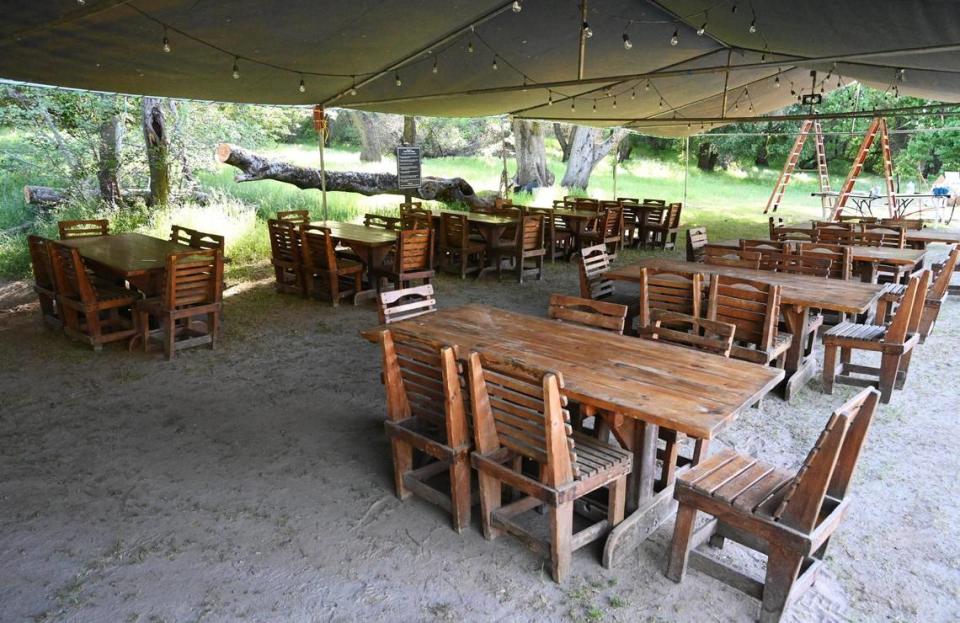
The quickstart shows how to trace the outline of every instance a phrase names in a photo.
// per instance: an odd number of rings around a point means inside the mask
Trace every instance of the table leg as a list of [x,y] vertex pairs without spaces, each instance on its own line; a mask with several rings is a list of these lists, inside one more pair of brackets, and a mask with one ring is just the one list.
[[391,247],[387,246],[379,246],[375,247],[367,245],[363,245],[357,242],[345,241],[359,257],[364,257],[367,263],[368,283],[368,289],[360,291],[354,294],[353,301],[354,305],[358,305],[361,300],[368,299],[376,300],[377,296],[376,285],[373,281],[371,267],[382,265],[383,261],[388,253]]
[[792,335],[792,341],[786,354],[784,368],[787,375],[783,385],[785,400],[789,401],[816,373],[816,363],[814,351],[808,356],[804,355],[805,345],[809,324],[808,308],[795,305],[782,305],[781,309],[789,331]]
[[859,269],[861,281],[865,283],[875,283],[876,279],[876,266],[875,262],[861,261],[859,262]]
[[[483,224],[477,224],[481,234],[487,242],[488,251],[487,256],[489,265],[481,269],[477,274],[477,279],[482,278],[485,274],[496,271],[497,267],[494,262],[495,253],[489,252],[501,237],[507,226]],[[496,262],[501,262],[503,258],[497,257]]]

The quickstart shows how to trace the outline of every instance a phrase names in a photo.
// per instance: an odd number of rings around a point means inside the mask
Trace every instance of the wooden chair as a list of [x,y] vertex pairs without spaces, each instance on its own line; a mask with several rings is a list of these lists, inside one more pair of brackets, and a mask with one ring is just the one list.
[[382,292],[378,294],[378,316],[380,324],[389,324],[436,312],[437,304],[432,283],[409,288]]
[[429,210],[423,208],[421,202],[405,202],[400,204],[400,221],[402,229],[422,229],[431,228],[433,223],[433,213]]
[[127,339],[136,333],[133,323],[119,313],[122,309],[129,311],[139,298],[137,294],[127,289],[92,280],[77,249],[50,240],[48,244],[57,295],[57,308],[63,324],[64,332],[72,338],[86,342],[96,351],[102,350],[103,344]]
[[761,265],[761,253],[758,251],[749,251],[734,249],[728,247],[718,246],[708,244],[703,247],[704,253],[704,262],[707,264],[759,270]]
[[639,313],[639,301],[636,296],[618,293],[612,280],[606,278],[605,274],[611,269],[611,262],[606,250],[606,246],[601,244],[590,247],[581,248],[578,261],[580,297],[592,300],[609,302],[627,306],[628,310],[626,332],[631,332],[633,321]]
[[[164,286],[161,296],[136,302],[135,309],[137,334],[130,342],[131,349],[137,341],[142,341],[144,352],[148,351],[151,338],[162,336],[164,351],[167,360],[171,360],[178,350],[206,344],[213,350],[220,331],[220,320],[222,307],[223,254],[218,248],[168,254],[165,265]],[[161,328],[150,331],[150,317],[158,319]],[[195,325],[194,320],[201,317],[205,319],[200,326]]]
[[544,220],[547,256],[553,264],[557,257],[564,258],[569,257],[573,250],[574,244],[574,233],[570,228],[563,216],[557,215],[554,209],[542,208],[528,208],[526,213],[542,215]]
[[40,308],[41,316],[45,324],[51,328],[61,329],[63,325],[58,308],[56,287],[53,269],[46,239],[35,235],[28,235],[28,246],[34,278],[34,291],[38,297]]
[[780,269],[784,256],[790,253],[790,249],[786,242],[767,240],[760,240],[740,239],[740,251],[756,252],[760,254],[760,262],[759,269],[763,270],[776,271]]
[[330,301],[334,307],[338,306],[340,300],[353,296],[362,290],[363,264],[355,260],[338,257],[335,243],[329,228],[306,224],[300,228],[305,291],[307,297],[315,296],[319,289],[325,289]]
[[906,219],[884,218],[879,220],[879,225],[883,227],[900,228],[917,231],[924,229],[925,223],[923,219]]
[[702,273],[689,273],[661,270],[645,267],[640,270],[639,319],[639,333],[643,334],[651,326],[653,311],[660,310],[673,312],[698,318],[702,316],[702,299],[704,279]]
[[[918,330],[924,302],[924,295],[929,279],[929,271],[924,270],[921,275],[911,277],[901,304],[889,326],[843,322],[828,330],[823,336],[824,355],[823,378],[823,392],[832,394],[834,383],[864,386],[878,386],[881,402],[888,403],[895,388],[900,389],[905,383],[911,352],[919,340]],[[852,350],[862,350],[881,353],[879,368],[851,363]],[[840,365],[838,373],[837,352],[840,351]]]
[[434,277],[433,258],[434,247],[433,242],[433,229],[429,228],[405,229],[399,230],[393,265],[389,267],[370,267],[370,275],[375,282],[378,293],[382,290],[382,280],[386,279],[392,282],[397,290],[408,287],[411,281],[422,280],[426,285]]
[[777,266],[777,270],[781,272],[806,275],[825,278],[829,277],[831,273],[832,259],[809,254],[805,255],[793,254],[784,254],[776,260]]
[[800,243],[797,247],[797,251],[800,256],[808,256],[830,260],[829,278],[833,279],[850,280],[853,268],[852,255],[852,249],[848,246],[823,244],[825,243]]
[[275,286],[278,292],[298,294],[307,297],[306,276],[302,256],[302,239],[298,225],[294,222],[275,219],[269,219],[268,225],[271,247],[271,260],[275,273]]
[[736,328],[732,323],[716,322],[685,314],[655,308],[651,313],[648,331],[644,332],[643,337],[655,341],[661,341],[726,357],[730,356]]
[[679,231],[682,208],[682,203],[670,203],[661,223],[657,224],[647,224],[646,229],[650,237],[650,241],[653,247],[665,250],[674,249],[676,246],[676,241]]
[[778,241],[797,240],[807,242],[811,242],[815,240],[816,234],[815,230],[807,228],[786,226],[781,218],[770,217],[768,221],[769,233],[769,239]]
[[708,237],[706,227],[689,228],[686,233],[686,260],[690,262],[705,262],[705,248],[708,244]]
[[364,226],[392,230],[400,229],[400,225],[401,219],[398,217],[393,217],[384,215],[372,214],[364,214]]
[[542,280],[544,260],[546,253],[543,219],[542,215],[532,214],[521,217],[515,242],[503,242],[489,246],[488,251],[496,265],[498,280],[502,277],[502,271],[503,259],[510,258],[514,265],[520,283],[522,283],[526,270],[526,260],[530,259],[534,261],[537,274],[537,280]]
[[[470,235],[470,224],[466,214],[451,214],[446,212],[441,214],[439,250],[441,254],[441,262],[446,264],[449,268],[458,270],[462,280],[469,273],[479,272],[483,266],[487,245],[483,242],[472,239]],[[470,263],[470,258],[475,258],[476,262]]]
[[781,286],[744,279],[715,274],[711,279],[708,306],[706,317],[710,320],[730,323],[736,326],[735,342],[731,352],[731,357],[766,365],[774,362],[778,368],[783,366],[785,355],[791,344],[792,336],[778,331],[781,291]]
[[[471,444],[462,385],[453,348],[404,333],[385,330],[380,335],[387,408],[386,433],[391,446],[396,494],[402,501],[414,493],[450,512],[454,530],[461,532],[469,526],[471,509],[471,473],[469,459]],[[428,481],[444,472],[449,474],[448,490],[442,491],[430,485]],[[415,451],[433,460],[415,468]]]
[[[550,559],[551,575],[556,582],[562,582],[569,573],[573,551],[604,536],[624,518],[627,476],[631,470],[632,459],[629,451],[571,430],[562,374],[523,366],[509,357],[487,352],[471,352],[468,362],[469,384],[473,414],[475,449],[471,456],[473,467],[478,471],[484,537],[494,539],[505,531],[518,536],[529,546]],[[608,487],[607,518],[573,533],[574,501],[602,487]],[[549,517],[549,543],[543,541],[516,520],[517,516],[543,506],[547,506]],[[539,480],[526,476],[519,468],[523,458],[539,465]],[[524,495],[506,506],[502,505],[501,488],[503,484]]]
[[[829,541],[848,511],[850,499],[847,495],[860,454],[876,408],[878,395],[875,389],[865,389],[833,413],[799,470],[793,473],[731,450],[716,453],[677,479],[674,494],[679,503],[666,576],[678,583],[683,580],[689,562],[699,570],[762,601],[759,619],[760,623],[777,623],[790,603],[814,583],[822,566]],[[729,566],[702,551],[705,542],[720,549],[727,538],[767,556],[766,575],[763,581]],[[713,518],[694,533],[698,510],[706,513]]]
[[850,246],[858,244],[858,234],[851,229],[842,227],[817,227],[815,230],[815,241],[819,244]]
[[622,223],[622,207],[614,205],[605,208],[593,231],[586,231],[581,234],[581,244],[592,246],[602,244],[606,246],[611,259],[615,259],[617,253],[623,242]]
[[173,242],[198,249],[217,249],[223,252],[225,248],[225,238],[220,235],[202,232],[198,230],[176,225],[172,225],[169,240]]
[[[948,289],[952,273],[958,263],[958,254],[960,254],[960,247],[954,247],[946,260],[931,267],[931,281],[930,286],[926,293],[924,305],[918,329],[920,336],[920,342],[923,343],[932,331],[938,317],[940,308],[948,295]],[[878,300],[874,324],[883,325],[887,323],[896,306],[900,305],[906,290],[906,284],[886,284],[882,295]]]
[[276,214],[276,220],[286,222],[293,223],[294,225],[307,224],[310,222],[309,210],[298,210],[278,211]]
[[63,240],[88,237],[104,236],[109,235],[109,221],[105,219],[98,219],[94,220],[67,220],[58,222],[59,238]]
[[548,317],[554,320],[573,323],[588,327],[609,331],[622,335],[624,331],[628,310],[627,306],[594,300],[557,294],[552,294],[549,300]]
[[636,225],[638,233],[637,243],[641,248],[645,249],[651,238],[651,233],[654,228],[660,228],[664,226],[667,207],[665,200],[651,199],[643,199],[641,205],[644,209],[637,209]]

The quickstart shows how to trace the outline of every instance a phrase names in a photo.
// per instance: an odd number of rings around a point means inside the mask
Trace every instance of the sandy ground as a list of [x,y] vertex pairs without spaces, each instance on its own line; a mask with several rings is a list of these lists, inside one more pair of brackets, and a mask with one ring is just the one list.
[[[15,283],[0,287],[0,431],[0,621],[547,621],[750,621],[758,611],[757,602],[693,570],[679,586],[662,576],[672,520],[614,570],[602,569],[596,549],[575,553],[571,578],[562,586],[552,583],[539,560],[515,539],[483,540],[475,512],[473,529],[459,537],[439,510],[415,498],[402,503],[393,496],[377,350],[356,335],[377,320],[371,306],[333,308],[274,293],[268,280],[228,298],[224,337],[218,350],[193,349],[169,364],[158,355],[130,354],[116,346],[98,354],[43,329],[27,288]],[[787,616],[787,621],[948,621],[960,619],[960,494],[956,429],[960,404],[957,367],[960,344],[960,299],[946,305],[936,332],[914,359],[907,387],[878,412],[855,482],[852,512],[831,544],[826,572]],[[833,397],[822,395],[815,380],[791,406],[772,396],[743,414],[720,438],[723,443],[787,467],[799,464],[832,410],[854,392],[842,386]],[[481,302],[541,315],[550,292],[575,292],[576,272],[569,266],[555,266],[542,283],[516,284],[438,279],[443,306]],[[744,560],[759,574],[762,564],[748,557]],[[745,558],[730,545],[723,554]]]

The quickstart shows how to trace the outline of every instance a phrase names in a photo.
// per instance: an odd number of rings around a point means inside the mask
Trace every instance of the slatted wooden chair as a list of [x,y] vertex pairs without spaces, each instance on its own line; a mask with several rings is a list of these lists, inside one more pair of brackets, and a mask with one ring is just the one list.
[[401,218],[397,217],[375,214],[368,214],[370,213],[364,215],[364,226],[390,230],[395,230],[400,229]]
[[441,255],[441,261],[449,268],[459,272],[461,279],[465,279],[467,274],[478,272],[483,268],[487,246],[484,242],[471,239],[470,224],[466,214],[458,214],[442,213],[441,218],[439,238],[439,248]]
[[624,305],[628,308],[627,322],[625,330],[628,334],[632,331],[633,321],[639,314],[639,301],[636,296],[617,292],[613,281],[604,276],[611,268],[611,261],[604,244],[595,246],[581,248],[578,258],[580,297],[597,301],[602,301]]
[[622,207],[614,203],[614,205],[606,205],[594,230],[583,232],[580,237],[581,244],[592,246],[602,244],[606,245],[608,253],[614,260],[623,243],[622,220]]
[[91,345],[95,351],[101,351],[104,344],[127,339],[136,333],[134,326],[126,317],[120,314],[121,310],[131,311],[133,304],[141,297],[132,291],[93,279],[88,272],[77,249],[50,240],[48,244],[57,295],[57,307],[66,335]]
[[306,278],[302,256],[302,239],[298,225],[291,221],[284,221],[276,219],[269,219],[268,225],[271,247],[271,260],[275,273],[275,286],[278,292],[298,294],[307,297]]
[[[550,559],[551,576],[561,583],[569,573],[573,551],[603,537],[624,518],[626,477],[631,470],[632,458],[626,450],[571,430],[563,379],[559,373],[524,366],[509,357],[487,352],[474,352],[469,355],[468,366],[475,444],[471,459],[479,477],[483,532],[486,539],[494,539],[505,531],[518,536],[529,546]],[[574,501],[604,486],[608,489],[607,518],[577,532],[573,533]],[[545,542],[516,520],[518,515],[547,506],[549,518],[549,543]],[[523,458],[539,465],[539,479],[528,477],[515,468]],[[506,505],[502,504],[501,488],[504,484],[525,495]]]
[[59,238],[63,240],[88,237],[104,236],[109,235],[109,221],[105,219],[97,219],[91,220],[67,220],[58,222]]
[[663,250],[668,250],[676,248],[676,239],[679,232],[682,209],[682,203],[670,203],[668,206],[661,223],[657,224],[647,224],[646,229],[650,238],[650,242],[653,247]]
[[220,235],[210,233],[202,232],[198,230],[176,225],[172,225],[169,239],[171,241],[198,249],[219,249],[221,252],[225,250],[225,238]]
[[[677,479],[674,494],[679,503],[666,576],[677,582],[682,582],[689,563],[697,569],[762,601],[759,622],[777,623],[788,606],[813,584],[822,566],[829,541],[848,512],[850,501],[848,494],[852,478],[877,405],[878,393],[873,389],[865,389],[833,413],[800,469],[795,474],[733,450],[724,450],[713,455]],[[731,567],[704,552],[703,545],[708,543],[716,548],[723,547],[725,539],[730,539],[767,556],[766,576],[763,581]],[[706,512],[713,518],[694,533],[698,511]]]
[[[162,293],[159,297],[137,301],[134,307],[137,334],[130,342],[131,350],[137,342],[142,343],[144,351],[148,351],[152,337],[162,339],[164,353],[167,360],[171,360],[179,350],[205,344],[214,349],[220,330],[222,303],[223,256],[219,249],[198,250],[168,254],[165,264],[164,285]],[[150,331],[150,317],[158,319],[160,329]],[[202,322],[196,323],[197,318],[203,318]]]
[[708,244],[708,237],[706,227],[697,227],[695,228],[689,228],[686,233],[686,260],[690,262],[704,262],[705,258],[705,248]]
[[800,243],[797,247],[797,251],[800,256],[808,256],[830,260],[829,278],[847,280],[851,278],[853,265],[852,260],[852,249],[848,246],[819,243]]
[[378,316],[380,324],[389,324],[436,312],[437,308],[437,302],[432,284],[426,284],[405,289],[385,291],[378,294]]
[[309,210],[298,210],[278,211],[276,214],[276,220],[296,224],[294,225],[306,224],[310,222]]
[[557,294],[552,294],[549,299],[548,316],[554,320],[573,323],[584,326],[612,332],[623,335],[628,312],[627,306],[618,304]]
[[418,280],[428,283],[434,277],[433,258],[434,247],[433,240],[433,229],[429,228],[405,229],[398,232],[398,238],[392,266],[379,267],[375,266],[369,268],[371,277],[374,281],[378,292],[382,291],[382,283],[384,279],[391,281],[397,289],[408,288],[411,282]]
[[[467,419],[463,386],[452,347],[404,333],[385,330],[380,334],[387,408],[386,433],[391,445],[396,495],[405,500],[412,493],[451,512],[453,529],[460,533],[469,526],[471,510],[470,459],[471,442]],[[440,490],[427,482],[445,472],[449,473],[449,485]],[[415,468],[415,452],[424,455],[432,461]]]
[[[532,214],[521,217],[517,230],[516,240],[512,242],[503,242],[489,246],[488,252],[497,268],[498,281],[502,276],[504,259],[511,259],[519,281],[522,284],[526,272],[530,270],[536,270],[537,280],[542,280],[544,261],[547,253],[546,249],[543,216],[538,214]],[[527,260],[534,260],[534,269],[527,269]]]
[[424,209],[421,202],[404,202],[400,204],[400,220],[402,229],[423,229],[432,227],[433,219],[433,215],[430,210]]
[[757,251],[740,250],[722,246],[708,244],[703,247],[704,253],[704,261],[706,264],[759,270],[761,265],[761,253]]
[[[911,277],[900,306],[889,326],[843,322],[825,332],[822,339],[824,348],[823,393],[832,394],[834,383],[862,386],[877,386],[880,391],[880,402],[889,403],[893,390],[902,388],[906,379],[910,353],[919,341],[918,329],[923,308],[924,296],[929,279],[929,271],[925,270],[919,275]],[[860,350],[881,353],[881,361],[878,367],[853,364],[851,358],[853,350]],[[838,372],[837,359],[838,350],[840,355],[840,364]]]
[[769,232],[769,239],[779,241],[797,240],[807,242],[811,242],[815,240],[815,230],[809,228],[797,227],[792,227],[785,225],[782,218],[778,218],[770,217],[768,222]]
[[38,297],[40,308],[41,316],[46,326],[55,329],[61,329],[63,325],[58,309],[56,285],[50,255],[47,244],[47,239],[34,235],[28,235],[28,245],[34,279],[34,291]]
[[636,208],[639,204],[640,198],[617,197],[617,201],[623,209],[623,218],[624,244],[631,246],[638,242],[637,235],[639,225],[638,221],[639,215]]
[[925,223],[923,219],[907,219],[883,218],[879,220],[879,225],[883,227],[902,228],[917,231],[924,229]]
[[776,271],[780,269],[784,256],[790,253],[790,249],[785,242],[766,240],[762,240],[740,239],[740,251],[756,252],[760,254],[760,270]]
[[527,208],[527,214],[534,214],[541,215],[544,221],[547,258],[553,263],[559,257],[564,259],[572,253],[574,245],[574,233],[562,215],[557,215],[554,209],[546,208]]
[[307,298],[316,296],[319,291],[324,291],[332,305],[336,307],[342,299],[353,296],[362,290],[363,263],[337,256],[335,243],[329,228],[307,224],[300,227],[304,283]]
[[652,315],[655,310],[669,311],[694,317],[702,317],[703,286],[705,282],[703,274],[659,270],[645,267],[640,270],[639,317],[639,334],[644,335],[652,324]]
[[761,282],[715,274],[711,279],[706,317],[710,320],[730,323],[736,326],[735,342],[731,352],[731,357],[765,365],[773,363],[778,367],[783,367],[785,356],[792,340],[792,335],[778,331],[781,293],[781,286]]
[[777,261],[777,270],[781,272],[813,276],[817,277],[828,278],[831,273],[832,259],[827,257],[819,257],[815,255],[783,254]]
[[[918,329],[921,344],[932,331],[938,317],[940,309],[948,294],[948,289],[952,273],[958,263],[958,254],[960,254],[960,247],[954,247],[946,259],[931,266],[931,281],[930,286],[925,296],[924,306]],[[891,284],[886,285],[883,292],[878,300],[874,324],[883,325],[890,321],[892,314],[901,303],[907,286],[903,284]]]
[[817,227],[815,230],[815,238],[814,242],[821,244],[850,246],[858,244],[858,233],[847,227]]
[[665,200],[653,199],[643,199],[641,205],[643,209],[638,209],[636,223],[638,234],[637,242],[640,247],[645,249],[651,238],[651,233],[654,228],[662,228],[665,223],[665,219],[667,211],[667,204]]

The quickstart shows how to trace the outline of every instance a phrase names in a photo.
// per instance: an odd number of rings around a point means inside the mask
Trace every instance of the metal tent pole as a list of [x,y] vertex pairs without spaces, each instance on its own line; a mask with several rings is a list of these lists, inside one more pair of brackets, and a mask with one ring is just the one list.
[[688,186],[689,156],[690,136],[685,136],[684,159],[684,172],[683,195],[683,205],[687,206]]

